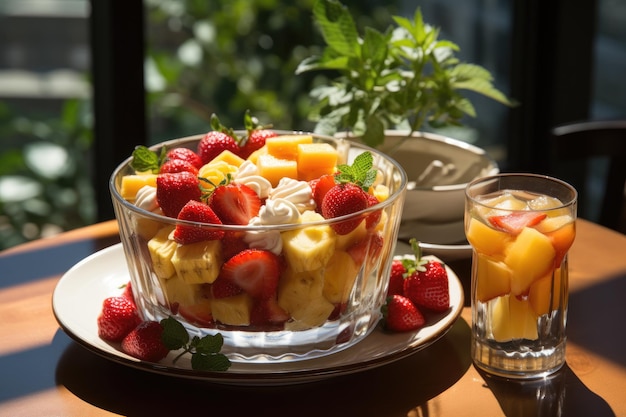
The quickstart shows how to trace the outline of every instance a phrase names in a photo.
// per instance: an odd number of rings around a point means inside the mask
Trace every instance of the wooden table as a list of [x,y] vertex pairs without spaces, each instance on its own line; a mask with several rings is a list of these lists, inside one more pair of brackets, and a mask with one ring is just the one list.
[[[626,416],[626,236],[580,219],[577,239],[570,254],[570,307],[568,325],[567,366],[550,380],[522,383],[491,378],[475,370],[469,356],[470,330],[470,311],[468,306],[447,334],[434,344],[399,361],[377,368],[312,383],[278,387],[244,387],[226,386],[156,374],[127,367],[100,357],[74,342],[59,327],[52,313],[51,295],[59,278],[78,261],[96,251],[120,241],[115,222],[106,222],[13,248],[0,254],[0,416],[16,416],[187,415],[245,416],[270,415],[299,416],[542,416]],[[468,290],[469,260],[450,262]]]

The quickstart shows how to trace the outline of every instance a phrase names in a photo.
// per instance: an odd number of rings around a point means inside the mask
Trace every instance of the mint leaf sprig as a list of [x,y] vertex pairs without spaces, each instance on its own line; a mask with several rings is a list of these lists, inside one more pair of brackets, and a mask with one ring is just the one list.
[[160,323],[163,328],[162,340],[166,347],[171,350],[184,349],[173,361],[174,363],[184,355],[188,353],[191,354],[191,365],[193,370],[202,371],[225,371],[229,369],[231,365],[230,361],[224,354],[220,353],[224,341],[222,334],[208,335],[201,338],[197,336],[190,339],[188,332],[182,324],[171,316],[167,318],[162,319]]
[[139,144],[134,150],[132,154],[132,159],[130,166],[137,172],[151,172],[157,175],[161,166],[165,161],[167,152],[164,146],[162,147],[160,153],[154,152],[147,147]]
[[338,173],[335,176],[335,182],[339,183],[339,184],[352,183],[358,186],[367,192],[376,179],[377,174],[377,170],[373,168],[373,155],[369,152],[363,152],[356,157],[351,165],[343,164],[338,165],[337,168]]

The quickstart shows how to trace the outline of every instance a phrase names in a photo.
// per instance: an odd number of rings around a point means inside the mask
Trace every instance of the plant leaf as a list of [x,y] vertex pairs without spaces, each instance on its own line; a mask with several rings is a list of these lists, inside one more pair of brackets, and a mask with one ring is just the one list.
[[314,4],[313,11],[315,22],[317,23],[328,46],[336,51],[340,54],[349,57],[358,57],[359,35],[354,20],[346,7],[336,0],[319,0]]

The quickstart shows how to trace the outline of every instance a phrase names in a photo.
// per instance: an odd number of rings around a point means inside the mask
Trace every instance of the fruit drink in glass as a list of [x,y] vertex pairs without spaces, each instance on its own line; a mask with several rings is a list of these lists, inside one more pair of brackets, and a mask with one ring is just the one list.
[[530,174],[502,174],[476,180],[468,185],[466,192],[465,232],[473,251],[471,290],[472,314],[472,338],[471,355],[476,366],[490,373],[512,378],[532,378],[545,376],[561,368],[565,361],[566,323],[568,296],[568,272],[567,253],[574,240],[577,199],[577,191],[565,182],[549,177]]

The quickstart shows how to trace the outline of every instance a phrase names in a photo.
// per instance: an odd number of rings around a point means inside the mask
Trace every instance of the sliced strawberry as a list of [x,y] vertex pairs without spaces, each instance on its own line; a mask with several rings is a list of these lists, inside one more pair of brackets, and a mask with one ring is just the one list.
[[141,322],[135,304],[127,298],[123,296],[115,296],[106,298],[103,303],[101,312],[97,319],[98,333],[102,339],[114,342],[119,342],[133,329]]
[[218,277],[211,286],[211,293],[212,297],[217,299],[226,298],[238,295],[243,293],[243,289],[231,281],[227,280],[222,277]]
[[176,218],[181,209],[191,200],[200,201],[201,193],[199,185],[199,181],[197,177],[189,172],[181,172],[169,174],[158,174],[157,181],[156,200],[166,216]]
[[161,174],[166,173],[189,172],[196,176],[198,175],[198,169],[190,162],[178,159],[173,159],[165,162],[160,168],[159,173]]
[[203,165],[202,160],[197,153],[190,149],[186,148],[178,147],[180,148],[173,148],[168,151],[166,157],[170,160],[182,160],[190,163],[198,169],[200,169]]
[[[178,243],[183,245],[197,242],[205,240],[216,240],[221,239],[224,235],[224,231],[216,229],[204,227],[180,224],[177,224],[173,236],[174,240]],[[192,200],[187,203],[180,211],[177,218],[180,220],[194,221],[194,222],[219,225],[222,224],[219,218],[207,204]]]
[[261,200],[253,189],[244,184],[236,183],[231,183],[217,187],[212,194],[210,204],[212,208],[224,224],[245,225],[254,217],[258,215],[261,205]]
[[413,331],[422,327],[425,323],[425,318],[415,305],[406,297],[399,295],[393,295],[387,299],[386,303],[383,307],[384,324],[387,329],[399,332]]
[[[327,219],[330,219],[358,212],[368,207],[367,194],[357,185],[350,183],[336,185],[327,192],[324,197],[322,203],[322,216]],[[363,219],[357,215],[357,217],[341,222],[330,225],[336,233],[340,235],[344,235],[349,233],[357,227]]]
[[[265,299],[257,300],[252,309],[250,315],[250,324],[254,326],[277,325],[282,325],[290,318],[287,312],[279,306],[275,298],[271,297]],[[276,330],[273,326],[271,330]]]
[[243,289],[246,293],[255,298],[261,298],[265,299],[275,296],[277,289],[281,266],[279,257],[269,251],[258,249],[247,249],[233,256],[223,264],[218,279],[224,279]]
[[203,136],[198,144],[198,150],[197,152],[201,159],[203,164],[207,164],[224,151],[227,150],[235,154],[239,152],[239,147],[233,137],[220,131],[210,131]]
[[531,227],[536,225],[546,218],[548,214],[544,213],[531,211],[517,211],[506,215],[489,217],[488,220],[493,226],[506,232],[518,235],[526,227]]
[[245,232],[233,231],[225,231],[224,236],[222,240],[222,256],[224,261],[230,259],[234,255],[248,248],[248,244],[244,240]]
[[121,345],[123,351],[131,356],[144,361],[157,362],[166,357],[169,351],[162,341],[161,336],[163,332],[162,326],[157,321],[145,321],[141,323],[124,338]]
[[387,296],[398,295],[404,295],[404,275],[407,271],[400,259],[394,259],[392,262],[389,283],[387,292]]
[[322,210],[322,205],[323,199],[327,192],[336,185],[335,176],[330,174],[327,174],[309,182],[312,190],[312,197],[316,205],[316,211],[321,214]]
[[207,301],[203,303],[201,303],[190,305],[179,305],[178,309],[178,313],[188,322],[199,327],[213,327],[215,324],[211,311],[210,305]]
[[445,268],[440,262],[432,261],[428,261],[418,269],[413,271],[404,281],[404,295],[412,301],[418,308],[423,308],[437,312],[442,312],[448,310],[450,306],[449,287],[448,277]]

